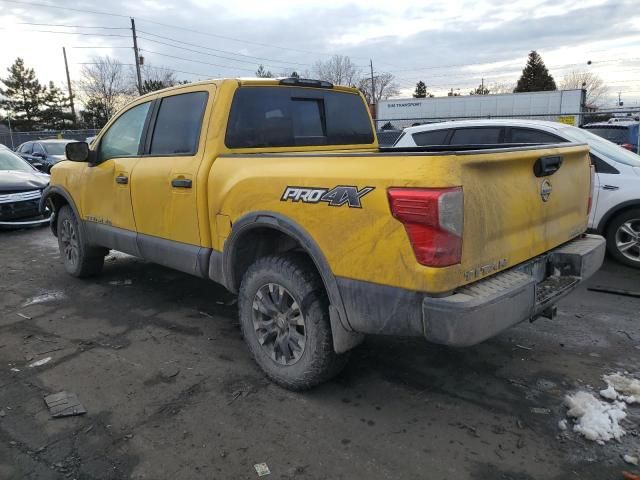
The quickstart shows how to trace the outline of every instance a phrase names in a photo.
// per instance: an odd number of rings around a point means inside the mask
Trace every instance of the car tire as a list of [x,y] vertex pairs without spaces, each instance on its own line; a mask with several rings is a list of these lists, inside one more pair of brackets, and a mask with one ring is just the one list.
[[80,278],[98,275],[102,270],[104,263],[104,258],[108,251],[106,248],[90,246],[88,243],[83,230],[79,226],[78,220],[69,206],[63,206],[57,214],[57,231],[58,243],[65,270],[71,275]]
[[297,391],[307,390],[337,375],[346,366],[349,353],[338,354],[334,351],[328,308],[329,304],[324,287],[313,265],[305,256],[298,254],[283,255],[262,257],[251,266],[242,279],[238,300],[240,321],[243,336],[254,359],[259,366],[273,382],[287,389]]
[[619,262],[632,267],[640,268],[640,209],[635,208],[621,213],[612,219],[607,228],[606,233],[607,248],[611,256]]

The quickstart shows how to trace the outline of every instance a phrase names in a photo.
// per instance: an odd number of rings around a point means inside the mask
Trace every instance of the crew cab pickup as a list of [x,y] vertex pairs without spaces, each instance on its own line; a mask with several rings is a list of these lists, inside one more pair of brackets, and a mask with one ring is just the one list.
[[51,228],[57,237],[66,272],[79,278],[99,273],[110,248],[219,283],[237,294],[241,327],[246,343],[259,366],[277,383],[291,389],[307,389],[337,374],[365,334],[421,336],[432,342],[454,346],[474,345],[519,322],[553,314],[555,303],[600,268],[604,254],[604,239],[586,234],[592,177],[587,146],[578,144],[542,145],[457,146],[445,151],[379,149],[366,102],[358,91],[321,81],[288,78],[282,79],[223,79],[178,86],[139,97],[110,120],[90,147],[84,142],[70,143],[66,151],[68,160],[54,165],[42,202],[55,205]]

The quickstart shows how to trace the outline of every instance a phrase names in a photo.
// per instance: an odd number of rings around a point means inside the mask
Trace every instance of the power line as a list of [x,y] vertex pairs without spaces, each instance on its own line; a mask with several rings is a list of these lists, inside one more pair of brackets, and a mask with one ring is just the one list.
[[126,30],[130,29],[126,27],[97,26],[75,25],[56,24],[42,23],[21,22],[17,22],[16,25],[21,25],[44,26],[54,27],[75,28],[100,29]]
[[[165,70],[180,73],[192,75],[200,77],[210,78],[214,78],[219,75],[215,75],[185,71],[180,70],[164,66],[153,65],[153,69]],[[100,65],[100,62],[77,62],[76,65]],[[135,63],[115,63],[115,65],[124,66],[135,66]]]
[[240,70],[254,72],[254,70],[240,67],[224,65],[217,64],[199,61],[200,60],[194,60],[182,57],[180,57],[152,51],[145,49],[141,49],[142,51],[153,54],[175,59],[206,65],[233,70]]
[[102,11],[91,10],[74,8],[70,7],[62,7],[55,5],[33,2],[29,2],[18,0],[0,0],[7,3],[31,6],[36,6],[56,9],[61,10],[73,11],[83,13],[90,13],[100,15],[112,16],[116,17],[129,18],[129,15],[116,14],[108,12]]
[[[158,35],[148,32],[142,30],[138,30],[138,32],[147,35],[149,35],[176,43],[187,45],[195,47],[202,49],[224,53],[238,56],[260,60],[270,61],[278,63],[286,63],[305,66],[309,66],[312,64],[298,62],[294,62],[263,57],[242,54],[225,50],[216,49],[175,39],[169,37]],[[173,46],[165,43],[162,44],[166,45]],[[146,40],[152,41],[150,38]],[[158,43],[163,43],[161,42],[155,42]]]
[[[180,46],[170,44],[145,37],[139,35],[139,39],[167,46],[186,51],[196,53],[203,55],[208,56],[219,58],[236,62],[246,63],[254,65],[259,62],[253,61],[243,60],[205,52],[203,52]],[[266,66],[270,67],[283,68],[291,68],[288,66],[279,66],[271,64]]]
[[[120,37],[129,38],[129,35],[111,34],[94,33],[80,32],[69,32],[46,30],[23,30],[22,33],[51,33],[56,34],[77,35],[86,36],[109,37]],[[1,27],[0,26],[0,30],[10,30],[9,28]],[[7,1],[5,0],[0,0],[1,1]]]

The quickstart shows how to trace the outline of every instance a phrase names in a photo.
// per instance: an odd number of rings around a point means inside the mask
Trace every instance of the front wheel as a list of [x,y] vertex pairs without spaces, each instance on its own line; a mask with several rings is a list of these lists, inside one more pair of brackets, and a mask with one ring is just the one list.
[[280,256],[269,256],[261,258],[249,268],[242,280],[239,296],[240,323],[243,335],[255,361],[271,380],[285,388],[298,391],[311,388],[331,378],[340,372],[348,360],[348,354],[336,354],[334,350],[328,311],[328,301],[321,281],[310,262],[303,256],[293,254]]
[[610,254],[617,260],[622,263],[632,267],[640,268],[640,209],[633,209],[622,213],[613,218],[607,229],[606,235],[607,245]]
[[62,257],[65,270],[71,275],[77,277],[87,277],[96,275],[100,273],[103,267],[105,254],[109,253],[107,249],[89,245],[84,235],[84,232],[80,230],[78,220],[69,206],[63,206],[57,214],[57,230],[59,249]]

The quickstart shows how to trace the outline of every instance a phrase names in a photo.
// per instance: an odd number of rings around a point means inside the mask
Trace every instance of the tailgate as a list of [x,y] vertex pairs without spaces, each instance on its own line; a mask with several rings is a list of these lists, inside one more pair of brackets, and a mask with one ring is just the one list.
[[547,251],[572,239],[586,230],[591,181],[590,162],[587,146],[569,146],[569,147],[506,151],[489,154],[459,155],[461,181],[464,191],[464,226],[462,260],[465,282],[471,282],[507,267],[515,265]]

